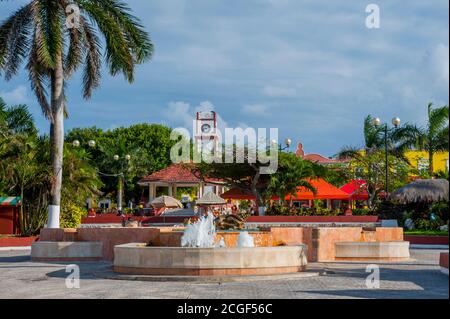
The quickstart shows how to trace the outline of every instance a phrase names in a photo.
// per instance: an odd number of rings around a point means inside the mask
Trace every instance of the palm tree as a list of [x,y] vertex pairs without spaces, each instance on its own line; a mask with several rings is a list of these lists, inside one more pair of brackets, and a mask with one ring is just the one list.
[[0,71],[8,81],[17,73],[22,62],[27,59],[26,67],[31,85],[44,114],[50,122],[51,158],[53,178],[48,226],[52,228],[59,228],[59,214],[61,201],[64,137],[64,117],[67,113],[65,90],[67,81],[79,68],[83,66],[83,97],[89,100],[94,89],[100,86],[102,58],[102,43],[98,34],[104,37],[104,57],[112,77],[122,72],[128,82],[133,82],[135,66],[149,59],[153,52],[153,45],[139,20],[131,14],[130,8],[120,0],[31,0],[28,4],[21,7],[7,19],[0,24]]
[[[417,146],[420,136],[420,129],[414,125],[413,125],[407,123],[399,127],[388,129],[387,136],[388,145],[387,146],[389,155],[396,157],[408,162],[405,153],[407,150]],[[365,143],[364,146],[364,154],[371,154],[385,150],[385,127],[374,125],[374,118],[369,114],[364,120],[364,126],[363,130]],[[338,154],[338,158],[352,158],[361,154],[361,148],[350,147],[346,146]]]
[[425,128],[420,129],[419,144],[419,149],[427,151],[429,160],[429,173],[431,177],[434,172],[434,168],[433,157],[435,153],[449,151],[449,106],[444,106],[437,108],[433,108],[433,103],[428,103],[428,122]]
[[16,105],[8,107],[2,98],[0,96],[0,135],[4,138],[8,135],[15,134],[19,134],[36,135],[37,131],[34,123],[33,118],[26,105]]

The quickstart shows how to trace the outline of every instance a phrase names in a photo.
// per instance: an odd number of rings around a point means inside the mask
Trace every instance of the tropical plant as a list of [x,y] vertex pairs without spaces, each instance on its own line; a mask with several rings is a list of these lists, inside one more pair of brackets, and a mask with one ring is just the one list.
[[437,108],[433,108],[433,104],[429,102],[427,110],[428,120],[426,127],[420,129],[419,138],[419,144],[418,142],[419,149],[424,150],[428,153],[429,166],[429,173],[431,177],[434,172],[434,167],[433,158],[435,153],[449,151],[449,106],[444,106]]
[[[124,182],[123,188],[125,199],[134,199],[138,200],[141,196],[142,190],[137,183],[142,176],[164,168],[170,165],[170,149],[176,143],[170,139],[171,129],[165,126],[154,124],[137,124],[127,127],[122,127],[111,130],[103,130],[95,127],[81,128],[76,128],[69,131],[66,136],[66,143],[73,143],[75,140],[80,142],[80,148],[84,149],[89,155],[91,159],[91,164],[96,167],[101,174],[101,178],[104,185],[100,190],[107,196],[116,197],[120,175],[120,173],[124,173],[122,182]],[[89,147],[89,140],[93,140],[97,143],[95,147]],[[131,155],[131,161],[124,161],[126,155]],[[114,155],[119,155],[119,161],[114,160]]]
[[[81,0],[31,0],[0,24],[0,71],[8,81],[17,73],[23,61],[27,59],[27,69],[31,85],[44,114],[50,122],[51,159],[52,171],[51,206],[59,207],[61,203],[61,192],[63,171],[64,117],[68,111],[65,92],[67,81],[79,68],[83,66],[83,97],[88,100],[96,88],[100,86],[102,58],[102,42],[99,37],[100,33],[104,39],[104,55],[109,72],[113,76],[122,72],[128,82],[133,82],[135,65],[142,63],[152,56],[153,47],[146,32],[138,19],[132,15],[128,6],[120,0],[97,0],[93,1]],[[73,9],[74,5],[78,10]]]
[[82,217],[86,216],[86,211],[74,204],[69,204],[64,206],[63,207],[61,213],[61,227],[64,228],[74,228],[78,227],[81,223],[81,221]]
[[292,153],[279,153],[279,163],[277,172],[271,176],[267,191],[268,196],[278,196],[280,203],[286,203],[285,198],[290,194],[295,194],[299,187],[303,187],[316,193],[316,189],[311,184],[308,180],[319,175],[323,171],[323,167],[308,161],[303,160]]
[[7,106],[3,99],[0,96],[0,133],[4,139],[8,135],[18,134],[37,135],[37,130],[34,124],[33,118],[26,105],[21,105]]

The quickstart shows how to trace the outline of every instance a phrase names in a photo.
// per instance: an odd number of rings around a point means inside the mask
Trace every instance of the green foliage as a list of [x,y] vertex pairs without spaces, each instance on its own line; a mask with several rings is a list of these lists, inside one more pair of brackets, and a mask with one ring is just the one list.
[[[66,136],[66,142],[69,144],[76,140],[80,141],[80,147],[89,157],[91,165],[94,166],[101,175],[101,180],[103,184],[101,190],[105,196],[112,197],[117,197],[117,184],[118,174],[124,173],[125,187],[124,191],[125,195],[124,202],[132,199],[137,200],[140,198],[142,190],[137,183],[140,178],[145,175],[164,168],[170,165],[170,150],[175,143],[170,138],[171,129],[162,125],[152,124],[138,124],[127,127],[123,127],[112,130],[104,131],[95,127],[83,128],[76,128],[68,132]],[[89,140],[94,140],[97,145],[93,148],[88,146]],[[125,159],[125,155],[131,155],[131,161]],[[119,155],[120,160],[114,160],[114,155]]]
[[447,105],[442,107],[434,108],[432,103],[429,103],[427,108],[428,114],[428,122],[425,128],[420,128],[417,140],[417,145],[419,149],[427,151],[429,158],[429,174],[433,175],[434,171],[433,160],[433,156],[436,152],[443,151],[449,151],[449,108]]
[[241,210],[245,210],[245,211],[249,210],[252,204],[252,202],[248,200],[242,200],[244,201],[240,201],[239,206],[239,207]]
[[285,199],[289,194],[294,194],[297,190],[298,187],[304,187],[315,193],[316,189],[309,183],[308,179],[315,177],[322,172],[323,168],[309,161],[304,160],[291,153],[280,153],[279,156],[278,170],[271,176],[267,190],[268,197],[274,195],[279,197],[282,202],[286,202]]
[[370,215],[373,213],[368,209],[353,209],[352,212],[353,215],[356,216],[365,216]]
[[441,225],[441,223],[440,219],[433,220],[425,219],[418,219],[414,221],[414,222],[416,229],[421,230],[431,231],[434,230],[438,230]]
[[87,213],[85,210],[74,204],[69,204],[67,205],[63,205],[61,208],[61,215],[60,224],[62,228],[76,228],[80,225],[82,217],[85,217]]
[[337,209],[329,209],[315,205],[314,207],[291,207],[274,202],[266,211],[266,215],[273,216],[337,216],[342,213]]
[[[50,142],[48,137],[38,137],[33,123],[28,123],[23,120],[16,124],[12,119],[17,119],[18,115],[12,115],[12,113],[2,113],[0,117],[0,126],[3,130],[0,136],[0,191],[1,195],[22,196],[22,202],[20,218],[21,233],[27,235],[36,234],[44,225],[47,219],[47,211],[53,179],[50,167]],[[96,170],[90,163],[88,154],[81,149],[75,149],[69,145],[65,145],[64,154],[62,198],[63,209],[72,205],[82,207],[87,197],[94,197],[99,194],[99,189],[102,185]],[[25,119],[32,119],[26,107],[19,110],[23,114],[18,118]],[[3,109],[16,109],[3,107]]]
[[404,235],[424,236],[449,236],[449,232],[448,231],[434,230],[404,230]]

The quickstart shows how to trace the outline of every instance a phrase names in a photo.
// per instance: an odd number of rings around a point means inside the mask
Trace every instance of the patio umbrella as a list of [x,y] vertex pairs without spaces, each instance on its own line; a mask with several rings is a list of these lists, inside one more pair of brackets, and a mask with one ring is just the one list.
[[429,203],[443,201],[448,201],[449,197],[449,181],[445,179],[425,179],[421,180],[417,180],[397,190],[391,194],[390,199],[396,202],[403,204],[424,202]]
[[199,199],[196,202],[197,205],[224,205],[228,202],[214,193],[209,192]]
[[182,203],[178,200],[174,198],[169,196],[164,195],[154,199],[151,203],[152,206],[156,208],[181,208],[183,207]]

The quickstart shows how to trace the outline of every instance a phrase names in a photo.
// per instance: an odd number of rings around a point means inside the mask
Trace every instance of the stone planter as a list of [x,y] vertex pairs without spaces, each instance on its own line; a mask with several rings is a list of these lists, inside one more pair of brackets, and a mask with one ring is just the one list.
[[32,261],[93,261],[102,260],[103,256],[102,251],[103,246],[101,242],[45,242],[39,241],[32,244],[31,257]]
[[341,242],[335,243],[336,256],[335,260],[394,260],[392,261],[401,260],[406,260],[410,258],[409,249],[409,242],[403,241],[394,241],[392,242]]
[[306,245],[273,247],[233,248],[194,248],[172,247],[146,247],[145,244],[132,243],[123,245],[117,245],[114,249],[114,272],[139,275],[163,275],[186,276],[210,276],[263,275],[300,272],[306,268]]

